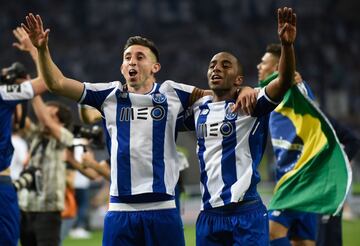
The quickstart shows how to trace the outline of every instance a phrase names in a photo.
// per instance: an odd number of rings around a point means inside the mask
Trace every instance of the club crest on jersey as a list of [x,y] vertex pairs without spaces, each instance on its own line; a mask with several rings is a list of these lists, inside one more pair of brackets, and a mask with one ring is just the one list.
[[229,103],[226,108],[225,111],[225,118],[228,120],[232,120],[236,119],[237,115],[238,115],[237,112],[232,112],[232,109],[235,104],[233,103]]
[[165,102],[166,100],[166,96],[160,93],[154,93],[152,96],[152,98],[153,102],[157,104],[161,104]]
[[21,92],[21,86],[18,84],[13,84],[9,85],[6,85],[6,89],[7,93],[17,93]]

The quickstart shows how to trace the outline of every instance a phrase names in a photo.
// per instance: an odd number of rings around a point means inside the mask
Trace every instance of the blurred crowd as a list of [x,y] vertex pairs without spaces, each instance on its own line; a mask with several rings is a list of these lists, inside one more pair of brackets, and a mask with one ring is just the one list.
[[[176,0],[107,0],[47,1],[43,0],[17,1],[2,3],[0,19],[1,40],[0,47],[8,47],[14,41],[10,31],[23,21],[23,17],[29,11],[40,14],[51,30],[50,37],[55,60],[66,74],[79,80],[97,82],[118,80],[121,75],[119,69],[122,60],[121,52],[126,39],[130,36],[139,34],[153,39],[161,51],[161,63],[163,68],[158,76],[158,80],[170,79],[207,88],[205,73],[208,59],[217,51],[226,50],[233,52],[241,58],[245,73],[245,83],[255,86],[257,75],[256,65],[268,42],[277,42],[275,27],[275,10],[281,5],[295,8],[300,17],[298,18],[297,63],[297,68],[312,87],[322,106],[332,115],[359,130],[360,122],[356,109],[360,106],[360,70],[360,60],[354,59],[360,55],[360,32],[359,27],[360,17],[355,14],[357,1],[320,0],[315,2],[291,0],[286,1],[264,0],[210,0],[204,1]],[[23,61],[23,56],[14,49],[1,48],[0,65],[5,66],[18,59],[31,67],[31,60]]]

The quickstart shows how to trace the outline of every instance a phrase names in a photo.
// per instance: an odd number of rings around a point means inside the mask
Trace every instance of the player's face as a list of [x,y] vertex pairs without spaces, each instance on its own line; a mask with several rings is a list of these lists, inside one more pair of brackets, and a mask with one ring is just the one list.
[[265,53],[261,60],[261,62],[257,65],[258,73],[258,79],[259,81],[264,80],[270,75],[278,69],[278,60],[275,56],[270,53],[266,52],[268,53]]
[[233,89],[236,86],[240,84],[242,80],[242,76],[238,75],[238,62],[236,58],[230,54],[225,52],[222,52],[215,55],[211,60],[209,64],[207,75],[208,79],[208,83],[211,90],[218,91],[225,91]]
[[121,71],[126,80],[129,86],[138,89],[149,84],[152,84],[155,80],[154,74],[160,70],[160,64],[156,62],[155,56],[148,47],[146,47],[139,45],[133,45],[129,47],[124,51],[123,62],[121,67]]

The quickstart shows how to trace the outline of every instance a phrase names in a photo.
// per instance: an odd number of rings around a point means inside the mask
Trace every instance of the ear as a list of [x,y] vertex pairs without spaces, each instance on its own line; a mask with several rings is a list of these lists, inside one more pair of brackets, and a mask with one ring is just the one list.
[[154,63],[152,67],[152,70],[151,70],[153,74],[154,74],[160,71],[161,67],[160,63]]
[[244,77],[240,75],[237,75],[234,82],[234,86],[238,87],[239,86],[243,83],[243,79]]
[[279,63],[276,63],[275,66],[275,71],[278,71],[279,67]]
[[121,74],[124,75],[123,70],[123,63],[120,67]]

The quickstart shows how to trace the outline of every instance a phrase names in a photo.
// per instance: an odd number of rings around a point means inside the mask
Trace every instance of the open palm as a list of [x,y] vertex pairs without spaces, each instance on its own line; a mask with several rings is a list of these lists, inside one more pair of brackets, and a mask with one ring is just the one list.
[[22,23],[22,26],[27,33],[33,45],[37,48],[45,48],[48,42],[48,35],[50,30],[48,29],[44,32],[43,25],[43,24],[40,16],[38,15],[34,16],[34,15],[30,13],[26,18],[26,25]]
[[278,9],[278,33],[280,40],[283,45],[289,45],[294,43],[296,36],[296,15],[291,8],[283,7],[285,8],[283,8]]
[[20,50],[22,51],[26,51],[30,52],[34,47],[30,39],[29,40],[29,36],[25,30],[21,27],[17,27],[17,28],[13,30],[13,33],[18,42],[13,43],[13,47],[14,46]]

